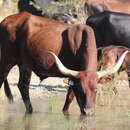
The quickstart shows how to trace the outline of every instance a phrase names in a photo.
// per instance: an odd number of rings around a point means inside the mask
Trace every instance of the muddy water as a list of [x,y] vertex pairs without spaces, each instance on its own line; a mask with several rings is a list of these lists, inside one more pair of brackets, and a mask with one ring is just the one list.
[[[70,107],[70,115],[65,117],[62,113],[62,108],[64,103],[65,97],[65,95],[60,95],[62,96],[57,96],[50,99],[33,99],[32,102],[34,113],[31,115],[25,115],[25,108],[22,101],[18,101],[12,104],[4,103],[0,104],[0,130],[130,130],[130,105],[129,107],[130,100],[128,100],[128,98],[123,96],[121,99],[121,97],[115,98],[113,103],[109,106],[105,106],[97,105],[96,107],[96,111],[95,116],[91,117],[88,117],[84,118],[80,116],[80,112],[78,107],[76,101],[73,102]],[[126,102],[128,103],[123,103]]]

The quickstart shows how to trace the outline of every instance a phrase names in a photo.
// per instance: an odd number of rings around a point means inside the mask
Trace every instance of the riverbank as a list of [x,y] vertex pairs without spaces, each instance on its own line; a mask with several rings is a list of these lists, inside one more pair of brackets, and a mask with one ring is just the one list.
[[[63,78],[57,78],[59,77],[51,78],[53,77],[48,78],[41,82],[40,81],[38,77],[33,73],[32,74],[30,86],[30,90],[29,88],[30,94],[30,98],[33,99],[40,98],[38,99],[46,98],[50,98],[54,96],[56,96],[60,94],[66,95],[67,90],[68,86],[63,82]],[[22,100],[21,97],[20,93],[17,86],[19,78],[19,75],[18,68],[16,65],[10,72],[8,76],[9,85],[13,95],[14,101],[17,101]],[[118,91],[126,90],[130,91],[129,88],[127,79],[127,75],[123,73],[119,76],[118,75],[118,80],[116,81],[114,86],[116,87]],[[2,88],[0,90],[0,102],[6,102],[7,100],[7,99],[4,92],[4,88],[2,85]],[[99,84],[98,86],[100,86]],[[100,98],[101,100],[101,97]]]

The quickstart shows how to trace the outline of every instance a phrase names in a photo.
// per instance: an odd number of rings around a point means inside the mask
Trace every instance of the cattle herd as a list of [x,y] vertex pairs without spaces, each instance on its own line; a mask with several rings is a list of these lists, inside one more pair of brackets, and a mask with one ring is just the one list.
[[[69,78],[69,88],[66,96],[66,100],[63,109],[63,113],[67,115],[70,104],[75,96],[80,109],[82,115],[93,115],[95,107],[96,94],[98,86],[98,83],[102,77],[113,74],[118,71],[118,72],[123,68],[127,72],[130,86],[130,19],[129,10],[126,10],[130,4],[128,4],[129,0],[125,1],[121,1],[115,0],[115,3],[107,2],[107,0],[101,2],[100,0],[98,1],[88,0],[90,1],[86,1],[85,5],[90,16],[86,19],[86,24],[78,24],[72,25],[61,22],[55,20],[44,18],[40,16],[33,15],[27,12],[22,12],[8,16],[0,24],[0,88],[4,82],[5,93],[9,100],[13,100],[13,97],[11,93],[7,79],[8,74],[12,67],[16,65],[18,66],[20,75],[19,78],[18,87],[25,105],[27,113],[32,113],[33,111],[29,95],[29,85],[32,71],[42,80],[48,77],[65,77]],[[102,70],[97,70],[97,66],[99,57],[102,57],[102,64],[103,62]],[[118,4],[122,5],[117,8]],[[97,52],[101,50],[100,54]],[[113,9],[114,5],[117,4]]]

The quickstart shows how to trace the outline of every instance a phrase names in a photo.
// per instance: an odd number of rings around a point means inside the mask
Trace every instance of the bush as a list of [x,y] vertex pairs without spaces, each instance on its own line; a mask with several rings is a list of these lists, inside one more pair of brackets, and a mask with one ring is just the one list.
[[52,2],[52,3],[60,6],[61,8],[62,6],[62,10],[58,10],[61,12],[61,11],[65,14],[69,16],[67,17],[71,17],[71,20],[72,18],[75,22],[76,23],[80,23],[85,24],[87,17],[87,16],[84,9],[84,5],[85,1],[83,0],[62,0],[64,1],[56,2]]

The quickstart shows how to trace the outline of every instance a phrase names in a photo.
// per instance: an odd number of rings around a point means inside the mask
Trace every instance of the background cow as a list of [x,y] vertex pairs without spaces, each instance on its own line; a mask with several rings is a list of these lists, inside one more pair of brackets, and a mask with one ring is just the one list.
[[112,45],[119,45],[124,46],[130,48],[130,19],[130,15],[122,13],[118,13],[114,12],[104,11],[104,12],[93,15],[88,17],[86,24],[92,27],[95,33],[96,40],[97,46],[98,47]]
[[85,3],[85,11],[86,9],[89,16],[91,15],[105,11],[121,12],[124,13],[130,14],[130,0],[87,0]]
[[[128,48],[121,46],[116,46],[113,45],[105,47],[101,48],[98,48],[102,50],[102,70],[106,70],[106,69],[110,68],[115,65],[115,64],[119,58],[123,53],[124,52],[127,50],[129,50],[130,52],[130,48]],[[125,58],[122,65],[119,70],[118,73],[124,70],[125,70],[128,75],[129,85],[130,88],[130,53],[128,53]]]
[[[3,20],[0,25],[0,50],[1,54],[0,67],[0,87],[5,80],[10,70],[14,65],[18,65],[20,74],[18,86],[19,89],[26,108],[27,113],[32,113],[33,109],[30,101],[29,92],[29,86],[32,70],[42,80],[48,77],[52,77],[56,76],[61,77],[70,77],[70,78],[74,84],[70,87],[67,96],[63,111],[67,113],[70,103],[75,95],[82,114],[93,114],[94,112],[95,101],[96,97],[97,83],[98,78],[102,77],[102,76],[116,72],[119,68],[122,63],[125,56],[127,52],[123,53],[119,62],[113,68],[106,71],[96,72],[97,68],[97,52],[95,38],[94,33],[91,27],[84,25],[78,24],[80,25],[71,25],[41,17],[40,16],[36,16],[26,12],[20,12],[22,13],[15,14],[8,17]],[[52,56],[50,56],[56,54],[68,69],[63,67],[63,71],[59,66],[58,69],[54,63],[55,62]],[[47,52],[51,51],[51,53]]]

